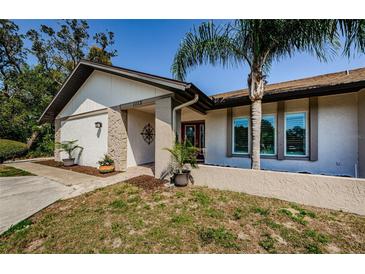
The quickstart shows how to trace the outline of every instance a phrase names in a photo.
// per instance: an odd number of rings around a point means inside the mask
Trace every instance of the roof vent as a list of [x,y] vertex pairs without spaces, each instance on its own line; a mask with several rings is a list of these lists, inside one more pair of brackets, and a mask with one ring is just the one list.
[[350,74],[349,70],[346,70],[346,75],[349,75]]

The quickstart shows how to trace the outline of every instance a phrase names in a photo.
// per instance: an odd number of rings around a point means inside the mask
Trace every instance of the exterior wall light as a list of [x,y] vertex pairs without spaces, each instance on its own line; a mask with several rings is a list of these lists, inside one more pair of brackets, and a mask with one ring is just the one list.
[[101,128],[102,127],[102,123],[100,122],[95,122],[95,128]]

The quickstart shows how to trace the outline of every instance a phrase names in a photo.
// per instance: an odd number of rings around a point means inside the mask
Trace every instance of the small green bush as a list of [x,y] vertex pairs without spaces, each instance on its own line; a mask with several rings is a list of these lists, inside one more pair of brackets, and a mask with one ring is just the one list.
[[23,155],[27,152],[27,145],[23,143],[15,141],[4,139],[0,139],[0,163],[4,162],[6,160],[10,159],[14,159]]

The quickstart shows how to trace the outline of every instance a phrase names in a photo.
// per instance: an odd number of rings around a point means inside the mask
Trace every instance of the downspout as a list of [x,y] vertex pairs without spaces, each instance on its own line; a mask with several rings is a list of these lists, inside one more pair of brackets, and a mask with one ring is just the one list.
[[194,99],[191,100],[175,107],[173,109],[172,117],[172,121],[173,125],[172,126],[174,135],[175,138],[177,134],[176,129],[176,111],[188,106],[195,104],[199,99],[199,95],[197,94],[196,93]]

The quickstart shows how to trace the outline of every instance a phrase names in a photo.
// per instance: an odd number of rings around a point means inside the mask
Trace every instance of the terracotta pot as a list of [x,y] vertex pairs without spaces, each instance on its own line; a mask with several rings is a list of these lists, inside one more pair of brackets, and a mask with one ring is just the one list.
[[103,174],[105,173],[109,173],[114,171],[115,169],[114,165],[110,165],[108,166],[99,166],[99,172]]
[[63,165],[67,167],[69,166],[73,166],[75,164],[74,160],[76,159],[72,158],[70,159],[62,159],[63,163]]

